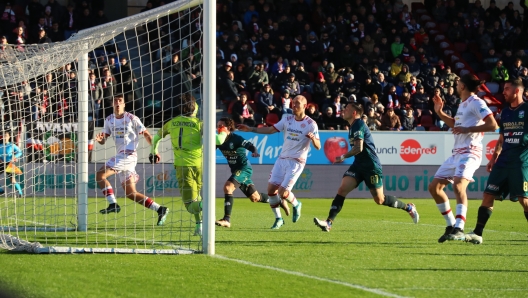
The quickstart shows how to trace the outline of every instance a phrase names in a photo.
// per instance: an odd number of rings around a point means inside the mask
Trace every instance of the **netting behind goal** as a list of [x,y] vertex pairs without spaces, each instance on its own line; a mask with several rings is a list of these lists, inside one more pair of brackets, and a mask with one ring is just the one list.
[[[140,177],[136,189],[161,205],[169,208],[170,212],[163,226],[157,226],[158,213],[125,197],[118,174],[109,178],[121,209],[119,213],[103,214],[99,212],[110,205],[96,182],[96,172],[110,159],[118,153],[111,136],[105,145],[94,144],[94,135],[101,132],[106,117],[113,113],[112,101],[115,95],[124,94],[127,111],[139,117],[152,136],[168,120],[179,114],[180,95],[191,92],[202,110],[202,10],[201,1],[180,0],[115,22],[81,31],[64,42],[32,45],[0,45],[0,66],[2,145],[0,185],[4,193],[0,198],[0,248],[38,252],[100,252],[165,253],[177,254],[198,252],[202,250],[201,236],[194,236],[196,218],[186,210],[180,197],[173,162],[172,146],[168,138],[163,140],[160,147],[163,163],[152,166],[148,160],[150,146],[141,135],[137,151],[138,163],[135,170]],[[87,205],[79,201],[85,194],[79,188],[81,177],[88,176]],[[14,147],[6,141],[10,132],[10,143],[21,148],[21,156],[10,152]],[[88,112],[81,103],[86,87],[88,95]],[[89,150],[88,163],[80,157],[86,146]]]

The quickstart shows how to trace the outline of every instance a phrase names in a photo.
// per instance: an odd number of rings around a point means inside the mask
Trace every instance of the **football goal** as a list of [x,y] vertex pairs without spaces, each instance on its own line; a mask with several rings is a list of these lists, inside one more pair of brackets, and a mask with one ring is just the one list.
[[[21,45],[0,45],[0,122],[2,129],[0,144],[0,249],[38,253],[81,253],[214,254],[214,219],[215,177],[214,136],[216,115],[215,82],[215,4],[198,0],[179,0],[117,21],[80,31],[63,42]],[[198,109],[196,115],[203,123],[203,185],[201,193],[203,210],[200,217],[188,212],[182,201],[174,167],[174,157],[170,137],[164,138],[159,147],[161,162],[155,165],[149,162],[150,140],[167,121],[179,115],[183,95],[195,98]],[[104,184],[97,173],[106,167],[116,168],[125,153],[138,160],[134,171],[122,171],[107,178],[113,189]],[[115,98],[123,98],[127,119],[117,121],[111,115],[117,111]],[[135,180],[137,192],[149,197],[140,200],[134,192],[124,191]],[[97,134],[112,132],[104,144],[99,144]],[[120,208],[111,208],[113,201]]]

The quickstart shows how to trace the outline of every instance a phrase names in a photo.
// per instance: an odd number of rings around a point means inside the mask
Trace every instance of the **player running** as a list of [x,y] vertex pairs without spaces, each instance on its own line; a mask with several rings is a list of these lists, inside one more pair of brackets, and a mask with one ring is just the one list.
[[484,193],[482,203],[478,210],[477,221],[475,228],[471,233],[466,234],[463,240],[475,244],[481,244],[483,241],[482,235],[486,224],[492,213],[495,199],[502,201],[509,193],[511,201],[519,201],[524,210],[524,216],[528,221],[528,126],[527,122],[528,114],[528,103],[523,101],[523,96],[524,88],[522,80],[516,79],[505,83],[503,93],[505,100],[510,106],[502,110],[500,120],[500,134],[492,157],[487,165],[487,171],[490,173]]
[[375,202],[379,205],[384,205],[389,207],[401,209],[409,213],[414,223],[418,223],[419,219],[419,215],[414,204],[410,203],[406,204],[395,197],[390,195],[384,195],[383,191],[382,172],[382,167],[378,157],[371,132],[361,118],[363,114],[363,108],[360,104],[349,102],[346,106],[342,113],[342,118],[350,123],[349,135],[349,139],[352,149],[348,152],[340,156],[336,157],[336,162],[342,162],[347,158],[354,156],[355,158],[352,164],[344,174],[339,188],[330,208],[329,214],[326,220],[321,220],[314,217],[314,223],[325,232],[329,232],[336,217],[343,207],[344,201],[348,193],[355,189],[363,180],[371,193]]
[[100,210],[100,213],[105,214],[114,212],[119,213],[121,209],[116,200],[113,189],[107,178],[115,174],[119,177],[122,186],[125,191],[126,197],[158,213],[158,217],[157,226],[163,225],[169,212],[167,207],[161,206],[145,195],[136,191],[136,184],[140,176],[136,173],[135,169],[137,162],[137,149],[139,142],[139,135],[142,134],[148,143],[152,144],[152,137],[146,129],[138,117],[125,111],[125,103],[123,95],[115,95],[113,101],[114,113],[106,118],[104,124],[103,132],[98,134],[95,139],[101,145],[105,144],[107,138],[112,136],[115,142],[117,154],[108,160],[105,165],[98,170],[96,174],[97,182],[110,205],[105,209]]
[[[20,169],[13,164],[18,159],[22,157],[22,152],[19,147],[14,144],[10,142],[11,134],[7,129],[3,134],[2,142],[0,145],[0,174],[6,172],[6,186],[12,184],[16,190],[16,194],[23,197],[23,193],[21,185],[16,181],[16,174],[21,174]],[[0,195],[5,194],[5,189],[0,186]]]
[[160,140],[169,135],[173,149],[175,170],[183,202],[188,212],[194,215],[195,219],[195,229],[194,236],[202,236],[202,221],[201,217],[202,205],[200,193],[202,185],[202,121],[195,116],[198,108],[195,98],[189,93],[181,95],[180,115],[175,117],[163,125],[163,126],[154,137],[149,158],[151,162],[157,163],[161,160],[158,154],[158,147]]
[[[253,171],[250,163],[246,156],[246,150],[252,152],[252,157],[259,157],[257,149],[253,144],[237,134],[233,133],[235,130],[235,122],[229,118],[221,118],[217,124],[218,133],[216,139],[216,147],[220,150],[227,160],[231,171],[231,175],[225,183],[224,188],[225,199],[224,206],[224,217],[216,221],[215,225],[229,228],[231,226],[230,219],[232,213],[233,201],[233,192],[238,187],[252,202],[269,203],[269,199],[268,195],[257,191],[251,178]],[[286,202],[280,206],[285,209],[286,214],[289,215],[290,210]]]
[[293,210],[292,220],[295,224],[300,218],[301,214],[302,203],[296,199],[294,195],[291,191],[297,180],[303,171],[311,143],[318,151],[321,147],[317,125],[314,120],[304,114],[307,103],[306,97],[299,95],[293,99],[293,115],[284,115],[279,122],[270,127],[266,127],[256,128],[241,124],[237,126],[240,131],[253,132],[261,134],[272,134],[278,132],[284,132],[284,141],[281,152],[272,169],[268,184],[268,193],[270,206],[276,218],[274,223],[271,229],[278,229],[285,224],[279,208],[282,198],[292,204]]
[[[436,173],[428,188],[436,203],[438,209],[446,221],[447,226],[442,236],[438,240],[439,244],[449,240],[465,240],[464,231],[468,202],[466,189],[469,183],[474,181],[473,174],[480,167],[482,160],[482,141],[484,132],[495,131],[498,127],[491,111],[484,100],[480,99],[476,94],[482,82],[475,75],[467,74],[462,76],[456,87],[462,101],[454,118],[447,115],[443,112],[443,102],[441,97],[437,96],[433,98],[435,112],[452,130],[455,139],[455,143],[452,156],[445,160]],[[448,197],[443,188],[453,182],[453,188],[457,203],[456,208],[456,219],[453,215]]]

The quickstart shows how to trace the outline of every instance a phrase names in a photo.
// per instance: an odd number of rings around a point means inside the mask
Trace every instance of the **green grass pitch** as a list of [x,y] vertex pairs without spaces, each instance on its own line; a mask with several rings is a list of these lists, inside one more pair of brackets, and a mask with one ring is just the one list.
[[[414,200],[422,219],[416,226],[404,211],[376,205],[372,200],[347,200],[330,233],[324,233],[313,224],[313,217],[326,218],[331,199],[300,199],[303,203],[302,217],[298,223],[292,223],[290,216],[280,230],[269,230],[274,220],[268,205],[251,203],[246,199],[235,199],[231,229],[216,227],[216,257],[201,255],[111,255],[107,254],[41,255],[0,252],[0,285],[23,297],[447,297],[523,297],[528,291],[526,280],[528,270],[526,221],[520,204],[507,201],[497,203],[484,235],[484,244],[478,245],[456,242],[437,243],[445,224],[432,199]],[[466,231],[474,227],[479,201],[470,201]],[[218,219],[223,215],[223,198],[216,201]]]

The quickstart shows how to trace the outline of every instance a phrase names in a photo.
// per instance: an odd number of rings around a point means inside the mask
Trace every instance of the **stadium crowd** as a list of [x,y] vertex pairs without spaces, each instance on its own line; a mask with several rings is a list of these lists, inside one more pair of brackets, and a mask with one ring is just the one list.
[[254,125],[273,124],[284,114],[291,113],[291,99],[300,93],[309,100],[308,115],[316,120],[320,129],[348,129],[348,124],[341,119],[342,103],[351,100],[362,104],[366,112],[363,117],[371,130],[437,130],[448,129],[432,110],[432,97],[439,94],[445,102],[445,113],[455,115],[460,100],[455,88],[461,74],[473,73],[487,82],[480,92],[496,113],[501,109],[501,89],[504,82],[510,78],[520,77],[528,86],[528,76],[525,34],[527,27],[521,13],[513,8],[512,1],[505,7],[498,8],[493,0],[486,9],[477,1],[427,1],[413,4],[412,9],[400,1],[376,0],[319,0],[273,1],[258,0],[244,6],[230,1],[220,1],[218,6],[217,37],[218,84],[224,109],[239,123]]
[[[271,125],[291,111],[291,102],[296,95],[303,94],[308,100],[307,114],[317,122],[320,129],[348,129],[348,124],[341,119],[342,103],[352,100],[362,104],[365,112],[364,119],[371,130],[441,130],[447,128],[432,110],[432,97],[439,94],[445,102],[445,113],[454,115],[460,102],[456,89],[460,74],[473,73],[487,82],[481,93],[495,113],[501,110],[502,100],[501,88],[506,79],[520,77],[528,87],[528,60],[526,39],[522,38],[528,27],[524,15],[528,10],[524,1],[520,1],[524,13],[515,10],[511,1],[506,7],[497,7],[494,0],[485,9],[479,1],[425,1],[408,7],[399,0],[305,0],[283,1],[256,0],[252,1],[217,1],[217,94],[223,110],[237,122],[254,126]],[[8,45],[49,43],[64,40],[76,31],[107,22],[104,12],[104,0],[77,1],[65,7],[53,0],[44,5],[38,0],[32,0],[25,6],[13,6],[7,2],[0,20],[0,51]],[[66,112],[75,110],[77,77],[74,65],[67,65],[31,82],[25,82],[1,91],[2,112],[7,115],[9,105],[15,110],[26,110],[33,119],[64,116]],[[112,94],[124,92],[127,96],[127,110],[136,111],[144,107],[135,102],[134,90],[136,79],[128,58],[116,47],[94,52],[89,83],[92,115],[99,125],[109,112]],[[161,21],[146,26],[152,46],[160,48],[151,55],[151,62],[170,75],[177,76],[187,90],[198,88],[201,80],[201,58],[199,48],[185,45],[180,38],[163,38],[177,33]],[[200,15],[194,14],[190,34],[180,35],[195,38],[192,30],[201,26]],[[32,98],[22,109],[7,103],[20,102],[19,98]],[[143,11],[162,5],[164,1],[148,1]],[[179,40],[180,44],[171,44],[170,40]]]

